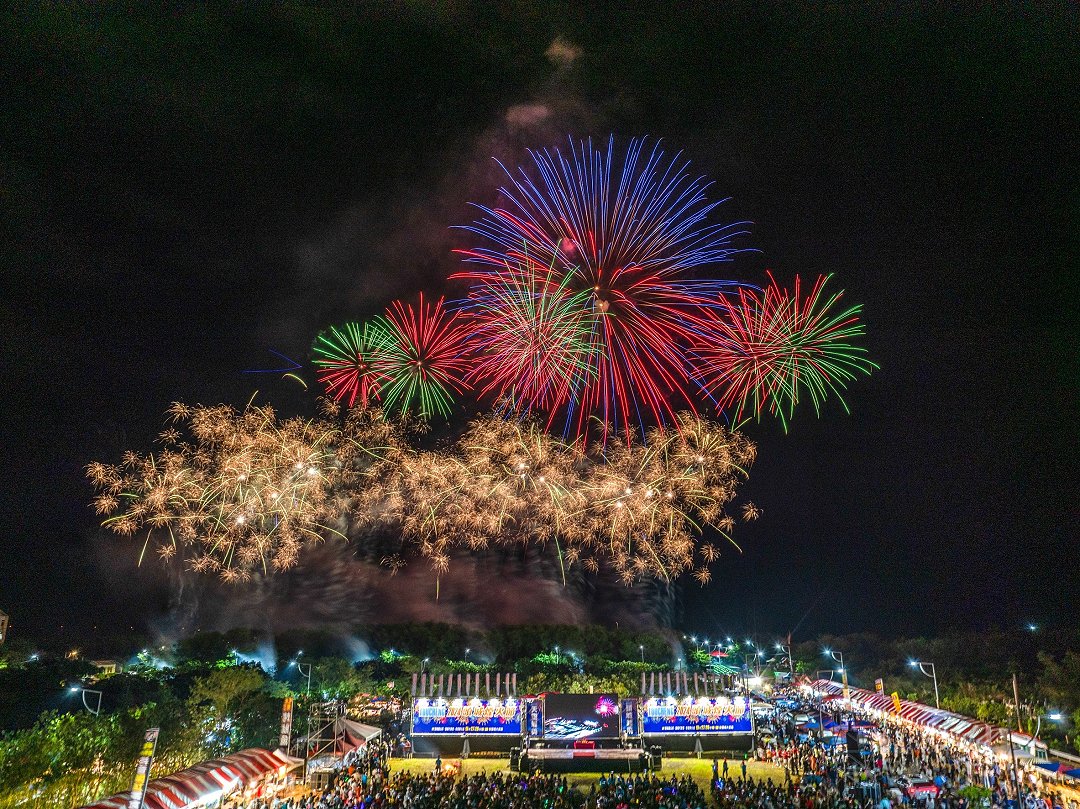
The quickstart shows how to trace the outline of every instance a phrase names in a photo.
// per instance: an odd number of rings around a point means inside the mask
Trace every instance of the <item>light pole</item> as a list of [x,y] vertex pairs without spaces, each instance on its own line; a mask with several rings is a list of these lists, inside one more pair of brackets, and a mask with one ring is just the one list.
[[464,657],[464,661],[468,663],[468,657],[471,650],[470,648],[466,648],[465,650]]
[[786,645],[782,643],[778,642],[774,645],[778,651],[782,651],[786,655],[789,666],[789,672],[791,681],[794,682],[794,676],[793,659],[790,645]]
[[[310,695],[312,670],[313,663],[306,664],[307,669],[305,673],[304,667],[305,665],[298,660],[294,660],[289,664],[296,666],[301,676],[305,676],[307,680],[306,693],[309,697]],[[298,652],[298,656],[304,654],[302,652]]]
[[309,699],[307,706],[308,715],[307,720],[307,730],[305,740],[304,752],[303,783],[307,785],[311,739],[310,741],[312,712],[310,700],[311,679],[313,664],[308,663],[306,673],[304,670],[304,665],[297,659],[303,654],[302,650],[297,652],[297,658],[290,662],[290,665],[295,665],[302,676],[306,676],[307,682],[306,695]]
[[932,678],[934,683],[935,703],[936,708],[940,709],[940,704],[938,686],[936,675],[936,669],[934,663],[915,660],[910,660],[909,665],[913,667],[917,667],[923,675],[927,676]]
[[1037,724],[1036,729],[1031,741],[1032,748],[1031,753],[1032,757],[1036,757],[1038,739],[1041,728],[1041,721],[1044,717],[1056,722],[1060,721],[1064,718],[1062,714],[1056,712],[1048,714],[1037,714]]
[[556,665],[558,666],[561,661],[559,645],[555,645],[554,649],[556,657]]
[[849,699],[849,693],[847,671],[844,661],[842,652],[837,651],[835,652],[828,648],[823,650],[824,654],[833,660],[840,663],[840,672],[842,676],[843,696],[845,699]]
[[[73,686],[69,689],[72,693],[81,692],[82,701],[86,710],[95,716],[99,716],[101,708],[102,691],[98,690],[88,689],[82,686]],[[96,708],[92,708],[87,701],[87,693],[97,695]]]
[[764,652],[759,650],[755,652],[747,652],[743,654],[745,672],[743,677],[746,696],[750,697],[750,674],[753,673],[755,677],[759,677],[760,675],[757,669],[751,670],[750,661],[758,662],[758,659],[764,656]]
[[426,670],[426,665],[430,662],[430,658],[426,657],[422,659],[421,674],[422,676]]
[[643,645],[639,645],[639,649],[641,657],[641,663],[644,664],[644,653],[643,649],[644,649]]

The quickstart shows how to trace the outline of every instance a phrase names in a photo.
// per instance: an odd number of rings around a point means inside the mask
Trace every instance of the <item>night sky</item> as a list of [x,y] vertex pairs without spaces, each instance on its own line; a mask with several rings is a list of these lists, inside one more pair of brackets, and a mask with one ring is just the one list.
[[270,347],[303,360],[322,326],[375,314],[394,298],[444,290],[470,201],[493,203],[499,175],[491,157],[518,162],[526,148],[563,145],[567,136],[659,137],[715,183],[710,196],[731,196],[720,217],[752,220],[754,247],[715,274],[753,283],[833,272],[848,301],[864,303],[869,350],[882,369],[850,390],[850,416],[832,399],[818,421],[803,407],[786,435],[775,421],[747,426],[760,452],[743,492],[765,511],[760,521],[736,529],[744,554],[724,553],[708,589],[686,583],[679,623],[688,628],[785,632],[801,622],[798,634],[868,630],[912,634],[997,625],[1080,623],[1078,540],[1078,233],[1080,229],[1080,40],[1076,5],[1047,2],[1035,13],[864,10],[864,4],[721,4],[710,12],[607,14],[572,3],[428,4],[414,1],[363,13],[302,10],[109,11],[90,5],[13,4],[0,19],[3,246],[3,482],[0,488],[0,605],[21,633],[77,637],[96,625],[150,628],[165,605],[159,574],[132,568],[139,543],[99,537],[82,468],[91,460],[116,461],[125,448],[149,450],[170,401],[244,404],[254,391],[286,413],[310,413],[313,395],[274,375],[244,375],[245,368],[274,367]]

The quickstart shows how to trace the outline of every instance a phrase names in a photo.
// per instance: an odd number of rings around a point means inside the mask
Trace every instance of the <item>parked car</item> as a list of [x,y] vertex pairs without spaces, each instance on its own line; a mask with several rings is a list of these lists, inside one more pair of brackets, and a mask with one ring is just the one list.
[[940,790],[938,786],[930,779],[917,778],[915,779],[900,779],[897,784],[910,799],[924,799],[930,797],[936,798],[939,794]]

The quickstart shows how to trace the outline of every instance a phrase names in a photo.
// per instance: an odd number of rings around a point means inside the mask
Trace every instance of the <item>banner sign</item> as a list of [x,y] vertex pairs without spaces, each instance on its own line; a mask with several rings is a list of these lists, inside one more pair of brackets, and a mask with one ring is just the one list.
[[880,694],[884,694],[884,686],[882,678],[875,678],[875,688],[876,692]]
[[131,796],[128,801],[128,809],[140,809],[143,805],[153,758],[156,750],[156,745],[160,729],[155,727],[147,730],[144,736],[144,742],[141,749],[131,791]]
[[414,700],[412,715],[412,734],[417,735],[453,735],[472,734],[495,735],[522,735],[522,703],[515,699],[493,699],[483,700],[474,698],[469,700],[421,699]]
[[745,697],[728,698],[724,697],[687,697],[682,699],[657,697],[644,701],[643,730],[645,735],[701,733],[716,734],[752,734],[753,722],[750,700]]
[[641,735],[640,729],[639,712],[639,700],[635,699],[624,699],[622,702],[622,708],[621,712],[622,720],[622,731],[624,736],[635,737]]
[[537,738],[541,736],[543,725],[543,710],[542,701],[538,699],[532,699],[527,702],[528,722],[528,731],[530,737]]
[[899,715],[901,711],[901,701],[898,692],[893,691],[891,695],[894,707],[895,713]]
[[283,701],[283,705],[280,734],[279,741],[279,745],[283,750],[288,751],[289,746],[291,739],[291,733],[293,714],[293,697],[286,697]]

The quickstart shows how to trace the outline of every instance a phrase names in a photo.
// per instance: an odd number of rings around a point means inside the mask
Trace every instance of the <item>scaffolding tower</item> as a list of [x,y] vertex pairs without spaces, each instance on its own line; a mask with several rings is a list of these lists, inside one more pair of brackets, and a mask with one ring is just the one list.
[[346,714],[346,701],[316,702],[312,704],[309,711],[306,743],[305,747],[304,784],[310,784],[309,771],[314,763],[320,770],[339,769],[345,753],[345,729],[342,720]]

